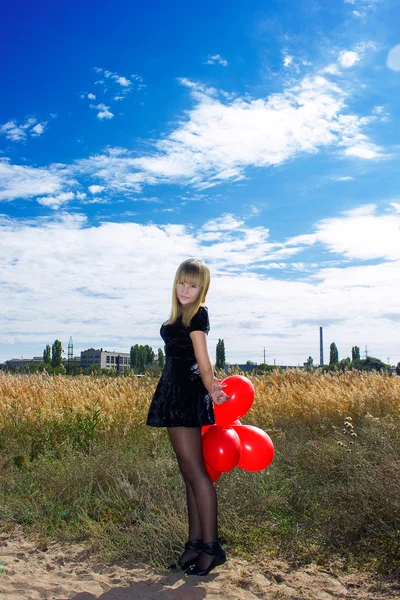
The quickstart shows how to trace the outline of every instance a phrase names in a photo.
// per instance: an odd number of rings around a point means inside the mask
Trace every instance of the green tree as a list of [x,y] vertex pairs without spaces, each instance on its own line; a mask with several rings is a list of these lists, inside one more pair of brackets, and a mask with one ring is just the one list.
[[67,363],[66,371],[67,375],[71,375],[73,376],[78,375],[81,373],[81,369],[79,365],[73,361],[69,361],[68,365]]
[[136,344],[135,346],[131,346],[130,351],[130,365],[132,369],[135,369],[136,367],[137,357],[138,345]]
[[140,345],[136,344],[133,346],[131,346],[130,353],[130,362],[131,368],[139,372],[143,372],[146,366],[153,365],[155,360],[155,354],[152,348],[148,345]]
[[304,364],[304,367],[306,371],[311,372],[313,369],[313,359],[310,355],[307,360]]
[[52,346],[52,352],[51,365],[54,367],[58,367],[61,365],[62,355],[62,345],[61,341],[57,340],[56,339]]
[[360,348],[357,346],[353,346],[352,349],[351,353],[352,355],[352,362],[354,362],[356,360],[360,360],[361,356],[360,355]]
[[387,370],[388,366],[379,359],[369,356],[367,358],[360,360],[354,361],[353,365],[355,369],[359,370],[370,371],[383,371]]
[[265,373],[272,372],[278,367],[272,366],[274,365],[269,365],[265,363],[262,363],[255,367],[255,369],[253,371],[254,374],[259,374],[261,375]]
[[216,361],[215,365],[216,369],[224,369],[226,360],[224,340],[223,339],[219,339],[216,348]]
[[46,345],[46,346],[43,352],[43,362],[46,364],[50,364],[51,362],[51,349],[50,345]]
[[136,365],[136,371],[140,373],[141,373],[145,370],[146,362],[147,355],[145,347],[139,344],[138,349]]
[[163,350],[160,347],[158,350],[158,358],[157,360],[160,367],[160,368],[164,368],[165,364],[165,358]]
[[330,357],[329,364],[331,365],[337,363],[339,360],[338,350],[336,345],[334,342],[330,344]]
[[346,358],[339,361],[338,366],[342,371],[346,371],[345,370],[350,368],[351,370],[352,362],[349,357],[346,357]]
[[155,358],[155,354],[152,348],[148,345],[146,345],[145,347],[144,345],[145,357],[145,364],[148,365],[152,365],[154,362]]

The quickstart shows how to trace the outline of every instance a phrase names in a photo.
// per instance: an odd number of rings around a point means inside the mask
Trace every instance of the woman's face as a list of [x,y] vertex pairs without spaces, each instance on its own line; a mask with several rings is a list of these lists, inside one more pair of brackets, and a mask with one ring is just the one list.
[[182,281],[178,281],[176,285],[176,292],[178,300],[182,305],[187,305],[197,300],[201,292],[201,287],[199,287],[186,283]]

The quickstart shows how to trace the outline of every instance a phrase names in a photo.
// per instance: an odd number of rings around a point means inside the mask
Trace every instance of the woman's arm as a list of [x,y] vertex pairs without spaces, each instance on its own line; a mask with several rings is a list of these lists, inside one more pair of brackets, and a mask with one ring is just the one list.
[[217,383],[214,377],[214,370],[208,350],[206,334],[202,331],[192,331],[190,335],[193,345],[196,360],[199,366],[200,374],[202,380],[205,387],[210,394],[214,403],[220,404],[230,399],[223,391],[223,387]]

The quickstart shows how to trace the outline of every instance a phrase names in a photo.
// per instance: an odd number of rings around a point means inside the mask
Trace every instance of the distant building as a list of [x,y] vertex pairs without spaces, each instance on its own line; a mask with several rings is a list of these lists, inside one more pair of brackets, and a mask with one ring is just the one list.
[[43,356],[35,356],[32,358],[20,358],[22,359],[13,358],[6,361],[3,366],[3,369],[21,368],[31,364],[36,364],[36,365],[44,363]]
[[94,349],[92,348],[87,350],[81,351],[80,364],[81,368],[89,368],[96,365],[103,369],[112,369],[122,371],[130,370],[130,353],[107,351],[100,349]]
[[30,364],[31,363],[39,364],[44,362],[43,360],[43,356],[38,356],[40,357],[32,357],[34,358],[30,360]]
[[33,363],[33,359],[22,359],[13,358],[8,360],[7,360],[5,364],[8,369],[24,367],[29,364]]
[[239,369],[244,372],[252,372],[256,369],[258,365],[256,364],[226,364],[224,369],[225,371],[226,372],[234,368]]

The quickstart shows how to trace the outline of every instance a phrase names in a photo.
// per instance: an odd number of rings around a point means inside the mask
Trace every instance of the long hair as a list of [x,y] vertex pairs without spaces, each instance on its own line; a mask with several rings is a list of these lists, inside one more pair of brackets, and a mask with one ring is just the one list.
[[[178,267],[174,281],[172,295],[172,308],[170,317],[166,323],[172,324],[182,315],[182,322],[185,327],[189,326],[191,320],[198,311],[200,307],[205,305],[207,295],[210,283],[210,272],[208,266],[202,261],[198,259],[187,259]],[[180,303],[177,297],[176,288],[178,280],[201,288],[200,293],[196,301],[184,306]]]

